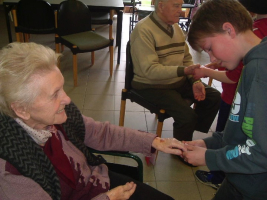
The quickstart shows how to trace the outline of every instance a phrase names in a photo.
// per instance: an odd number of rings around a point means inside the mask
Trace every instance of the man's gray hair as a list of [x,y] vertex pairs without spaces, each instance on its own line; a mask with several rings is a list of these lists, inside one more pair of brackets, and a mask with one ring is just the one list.
[[158,7],[159,2],[166,2],[170,0],[155,0],[154,7],[155,5],[155,10],[157,13]]
[[53,70],[58,63],[58,60],[61,54],[57,54],[50,48],[39,44],[31,43],[20,43],[16,42],[9,44],[0,51],[0,112],[14,118],[16,116],[11,107],[11,103],[17,103],[22,106],[28,108],[38,95],[39,95],[40,91],[38,87],[38,78],[49,71]]

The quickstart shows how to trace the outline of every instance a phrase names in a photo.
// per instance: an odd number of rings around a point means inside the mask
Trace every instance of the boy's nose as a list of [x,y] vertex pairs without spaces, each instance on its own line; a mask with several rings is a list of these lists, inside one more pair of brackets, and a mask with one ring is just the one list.
[[210,55],[210,62],[214,63],[218,61],[217,60],[213,55]]

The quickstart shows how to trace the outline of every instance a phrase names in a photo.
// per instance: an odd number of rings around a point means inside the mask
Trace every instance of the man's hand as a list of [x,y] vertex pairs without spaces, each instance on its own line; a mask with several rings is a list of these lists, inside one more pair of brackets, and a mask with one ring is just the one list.
[[205,88],[202,82],[196,82],[198,83],[193,83],[193,91],[194,97],[197,101],[201,101],[205,99],[206,91],[205,93]]
[[178,139],[172,138],[161,138],[157,137],[153,140],[152,144],[152,148],[153,147],[158,150],[163,152],[178,155],[182,155],[182,152],[187,150],[186,149],[185,145],[182,142],[177,140]]
[[124,185],[119,186],[110,190],[111,191],[106,192],[106,193],[110,200],[125,200],[129,199],[134,192],[136,188],[136,184],[132,182],[129,182]]
[[194,75],[194,70],[198,68],[200,68],[200,64],[198,64],[194,65],[188,66],[184,68],[184,74],[187,75]]
[[181,156],[185,159],[183,160],[195,166],[205,166],[206,164],[205,158],[205,154],[207,149],[205,148],[195,146],[187,145],[187,151],[183,152],[183,156]]

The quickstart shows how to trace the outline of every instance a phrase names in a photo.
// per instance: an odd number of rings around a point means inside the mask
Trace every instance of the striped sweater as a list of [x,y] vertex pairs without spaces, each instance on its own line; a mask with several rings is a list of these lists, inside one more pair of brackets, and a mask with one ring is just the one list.
[[159,19],[159,18],[154,11],[148,16],[139,22],[138,22],[133,31],[130,38],[131,48],[131,52],[134,68],[133,88],[140,89],[135,87],[152,85],[158,88],[167,87],[165,88],[176,87],[182,84],[185,79],[184,70],[184,66],[188,66],[193,64],[191,55],[187,44],[185,41],[185,37],[181,29],[178,24],[173,24],[173,33],[167,30],[167,25]]

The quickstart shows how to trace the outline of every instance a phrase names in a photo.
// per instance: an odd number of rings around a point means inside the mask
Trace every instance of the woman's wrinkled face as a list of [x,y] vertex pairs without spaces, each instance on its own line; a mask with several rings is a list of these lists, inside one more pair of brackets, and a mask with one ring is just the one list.
[[39,75],[35,75],[34,79],[37,79],[31,84],[38,83],[38,90],[40,90],[40,94],[36,98],[32,104],[27,111],[28,115],[27,119],[23,119],[24,123],[37,130],[44,129],[49,125],[57,124],[61,124],[65,122],[67,118],[64,108],[69,104],[71,100],[67,95],[63,89],[64,79],[59,69],[55,66],[54,70],[52,70],[45,74]]

